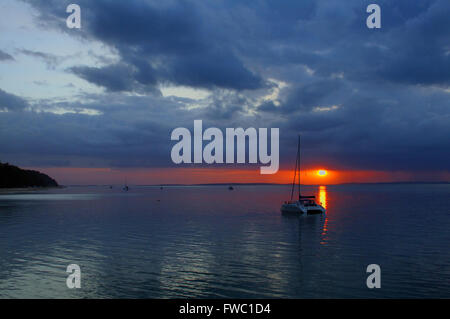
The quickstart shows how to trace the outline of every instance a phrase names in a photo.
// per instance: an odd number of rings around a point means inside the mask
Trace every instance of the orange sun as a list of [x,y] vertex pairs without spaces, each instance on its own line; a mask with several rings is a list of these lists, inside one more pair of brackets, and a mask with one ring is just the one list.
[[327,175],[327,171],[322,169],[317,171],[317,175],[323,177]]

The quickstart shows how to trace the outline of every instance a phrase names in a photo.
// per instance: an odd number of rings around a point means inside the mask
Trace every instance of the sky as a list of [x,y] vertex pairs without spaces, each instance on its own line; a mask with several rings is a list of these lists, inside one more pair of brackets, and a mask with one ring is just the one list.
[[[2,0],[0,26],[0,161],[42,171],[54,177],[62,184],[120,184],[126,179],[135,184],[262,182],[290,183],[294,166],[298,133],[302,136],[302,178],[305,183],[329,184],[351,182],[427,181],[450,181],[450,2],[446,0],[397,1],[331,0],[178,1],[42,0]],[[175,165],[170,158],[172,130],[177,127],[193,128],[193,121],[201,119],[204,127],[280,128],[280,171],[273,175],[259,175],[260,164],[206,165],[183,164]],[[68,29],[66,8],[71,2],[81,6],[81,29]],[[381,29],[368,29],[366,8],[371,2],[381,6]],[[319,178],[315,172],[319,169],[329,170],[327,176]]]

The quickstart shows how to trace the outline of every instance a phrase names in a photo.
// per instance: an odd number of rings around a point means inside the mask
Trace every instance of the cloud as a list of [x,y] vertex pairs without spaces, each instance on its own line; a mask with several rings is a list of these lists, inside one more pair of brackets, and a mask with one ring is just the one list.
[[[395,82],[400,82],[408,84],[431,85],[438,85],[448,87],[450,84],[450,47],[448,35],[450,32],[450,26],[448,22],[448,13],[450,9],[450,3],[447,1],[427,1],[428,7],[423,8],[422,12],[406,23],[397,27],[390,35],[387,42],[390,50],[386,55],[386,61],[381,65],[378,73],[380,77]],[[407,13],[410,9],[406,5],[404,8]],[[414,4],[411,9],[418,8]],[[419,4],[418,7],[423,7],[423,4]]]
[[[63,164],[69,161],[71,165],[104,166],[163,166],[167,164],[167,154],[170,154],[170,134],[173,121],[177,113],[183,115],[188,112],[177,103],[168,101],[160,97],[149,97],[124,96],[110,92],[108,97],[97,96],[95,102],[85,103],[76,103],[34,104],[31,111],[20,113],[12,112],[0,113],[0,125],[1,129],[0,140],[2,146],[2,154],[6,154],[26,165],[34,165],[34,163],[53,165],[56,159]],[[97,111],[97,116],[84,113],[62,112],[53,112],[54,108],[67,109],[88,109]],[[177,122],[181,125],[190,125],[187,120]],[[159,111],[165,109],[164,113]],[[27,155],[23,156],[25,150]]]
[[4,112],[7,111],[7,112],[20,111],[24,110],[28,105],[28,103],[22,98],[18,96],[8,93],[1,89],[0,90],[0,111]]
[[[262,78],[246,66],[227,40],[216,31],[212,32],[215,23],[212,16],[205,20],[199,11],[197,6],[187,2],[172,2],[162,5],[156,2],[139,0],[127,2],[99,0],[101,1],[78,1],[83,11],[87,12],[83,27],[82,36],[100,41],[115,49],[121,57],[121,70],[129,69],[124,73],[129,81],[149,85],[168,82],[178,85],[185,85],[200,88],[221,88],[241,90],[261,88],[264,84]],[[110,65],[103,68],[77,68],[75,73],[91,83],[105,87],[111,90],[132,90],[136,88],[135,84],[126,85],[104,78],[118,70],[118,65]],[[29,3],[38,8],[45,23],[52,25],[63,18],[64,11],[60,2],[54,1],[34,1]],[[129,21],[125,24],[116,23],[119,21]]]
[[63,57],[48,53],[37,51],[30,50],[26,49],[19,49],[18,52],[25,55],[37,58],[43,61],[49,69],[54,69],[61,63],[69,57]]
[[[305,167],[319,165],[350,169],[367,169],[448,170],[450,159],[450,77],[450,26],[446,15],[450,8],[448,1],[439,0],[415,1],[379,1],[382,11],[382,29],[370,31],[365,25],[367,1],[210,1],[94,1],[80,0],[83,21],[81,31],[65,28],[65,3],[58,1],[27,1],[41,14],[40,21],[49,27],[79,39],[83,43],[101,43],[117,53],[117,61],[105,60],[99,65],[76,65],[65,71],[106,90],[103,94],[89,96],[80,92],[79,100],[63,103],[56,101],[33,101],[33,110],[63,108],[74,110],[97,110],[101,115],[41,112],[0,113],[0,124],[16,133],[2,135],[6,153],[19,155],[18,144],[33,158],[46,155],[62,161],[70,159],[71,164],[170,167],[170,130],[180,126],[191,128],[194,119],[202,119],[205,126],[230,127],[279,127],[281,136],[281,163],[291,168],[296,146],[296,135],[302,134]],[[210,94],[201,99],[163,97],[157,89],[164,85],[207,89]],[[53,57],[35,52],[34,57],[51,63]],[[46,141],[45,147],[37,148],[38,141]],[[38,135],[29,135],[31,130],[40,130]],[[25,121],[28,126],[16,125]]]
[[15,59],[9,54],[1,50],[0,51],[0,61],[4,61],[13,60]]
[[115,92],[138,91],[142,91],[150,84],[150,88],[151,90],[156,81],[152,81],[147,77],[145,80],[140,78],[142,71],[136,71],[131,66],[124,64],[115,64],[100,68],[94,67],[88,67],[84,66],[72,67],[70,71],[87,81],[105,88],[110,91]]

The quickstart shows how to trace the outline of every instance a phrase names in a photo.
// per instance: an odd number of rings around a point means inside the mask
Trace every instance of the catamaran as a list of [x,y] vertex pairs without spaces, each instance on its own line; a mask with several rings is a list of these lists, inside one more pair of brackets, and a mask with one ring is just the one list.
[[[300,190],[300,134],[298,140],[298,144],[296,162],[293,181],[292,185],[291,196],[290,201],[286,201],[281,207],[281,212],[284,213],[314,214],[326,213],[325,207],[315,202],[315,196],[302,196]],[[296,178],[298,174],[298,200],[293,200],[296,183]]]

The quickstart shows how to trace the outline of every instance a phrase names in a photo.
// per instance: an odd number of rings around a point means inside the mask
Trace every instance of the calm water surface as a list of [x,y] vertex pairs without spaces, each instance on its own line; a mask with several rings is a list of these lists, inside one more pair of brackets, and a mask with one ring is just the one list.
[[[95,187],[77,187],[29,193],[0,194],[0,298],[173,298],[196,297],[223,298],[387,298],[450,297],[450,185],[410,185],[352,185],[305,187],[305,193],[314,194],[327,206],[328,214],[304,217],[284,216],[279,213],[280,205],[290,193],[289,186],[236,186],[232,192],[225,186],[169,187],[133,187],[126,193],[119,188]],[[73,263],[79,264],[82,274],[82,289],[66,288],[66,266]],[[366,288],[366,266],[373,263],[381,265],[381,289]]]

